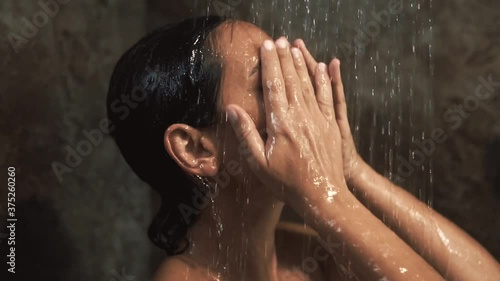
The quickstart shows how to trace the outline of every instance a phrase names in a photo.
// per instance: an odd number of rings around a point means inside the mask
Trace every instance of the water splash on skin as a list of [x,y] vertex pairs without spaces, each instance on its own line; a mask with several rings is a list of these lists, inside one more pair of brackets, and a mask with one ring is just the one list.
[[271,138],[271,144],[268,151],[267,150],[267,154],[266,156],[268,160],[271,156],[273,151],[273,149],[276,143],[276,138],[277,137],[273,136]]
[[[312,180],[313,185],[317,188],[325,188],[326,192],[326,199],[329,203],[333,202],[335,197],[338,193],[339,192],[337,188],[335,188],[335,186],[330,183],[328,178],[323,176],[317,176],[319,177],[314,177]],[[308,163],[308,169],[311,170],[310,163]]]
[[438,235],[444,245],[447,247],[449,246],[449,242],[450,242],[449,240],[441,229],[438,227],[437,229]]
[[335,195],[337,195],[338,192],[332,189],[328,189],[330,190],[327,190],[327,201],[331,203],[332,202],[333,202]]
[[271,90],[273,85],[273,82],[269,80],[267,81],[266,82],[266,86],[268,90]]
[[328,220],[327,223],[327,225],[333,228],[336,224],[336,221],[334,220]]
[[322,176],[318,176],[320,177],[314,177],[313,179],[313,183],[316,187],[320,187],[325,181],[326,178]]
[[312,206],[310,205],[311,210],[312,210],[315,215],[319,215],[319,211],[317,207],[316,206]]
[[368,240],[370,236],[370,232],[365,232],[361,234],[362,238],[364,242],[368,241]]
[[279,126],[278,125],[278,122],[274,112],[271,112],[270,114],[271,124],[275,127]]
[[442,243],[446,248],[448,252],[466,260],[468,259],[470,253],[468,249],[467,251],[467,255],[465,258],[464,256],[461,252],[453,248],[453,247],[450,242],[450,241],[446,236],[446,235],[443,231],[438,225],[437,222],[435,224],[436,230],[440,239]]

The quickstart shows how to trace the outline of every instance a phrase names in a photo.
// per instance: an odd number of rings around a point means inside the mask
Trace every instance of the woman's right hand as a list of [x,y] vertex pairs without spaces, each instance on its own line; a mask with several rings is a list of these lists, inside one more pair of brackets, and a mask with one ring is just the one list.
[[261,48],[262,80],[268,138],[264,143],[251,118],[242,108],[236,105],[228,105],[226,109],[238,140],[247,146],[251,154],[249,162],[256,176],[282,200],[296,207],[303,204],[302,200],[317,202],[321,200],[332,201],[335,194],[341,190],[346,188],[343,171],[341,136],[335,117],[330,79],[326,65],[322,63],[317,64],[313,85],[303,56],[298,48],[291,48],[287,40],[283,37],[274,42],[266,40]]
[[[349,182],[362,173],[367,165],[363,165],[364,161],[363,160],[357,151],[353,136],[352,135],[348,119],[348,115],[344,89],[341,76],[340,64],[330,63],[329,68],[329,73],[331,78],[333,93],[333,97],[335,112],[335,117],[340,131],[342,142],[342,152],[343,158],[344,176],[347,182]],[[317,67],[318,63],[311,54],[301,39],[297,39],[293,45],[300,49],[304,57],[310,75],[314,77],[314,71]]]

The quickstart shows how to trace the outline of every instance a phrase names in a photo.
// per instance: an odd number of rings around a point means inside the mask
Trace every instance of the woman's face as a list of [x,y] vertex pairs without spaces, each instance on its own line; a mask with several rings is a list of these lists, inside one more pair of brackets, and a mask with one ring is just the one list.
[[262,86],[260,66],[260,48],[265,39],[271,39],[267,34],[257,27],[249,23],[240,21],[231,23],[227,23],[221,26],[218,34],[217,47],[224,66],[224,70],[221,85],[221,90],[220,94],[222,106],[224,107],[229,104],[236,104],[243,108],[252,118],[259,129],[264,129],[265,123],[264,105],[262,93]]
[[[265,111],[263,97],[260,64],[260,48],[265,39],[271,39],[265,32],[253,25],[246,22],[236,21],[221,25],[217,31],[216,44],[217,52],[221,59],[223,64],[223,75],[221,80],[220,95],[220,105],[223,109],[230,104],[234,104],[238,105],[246,111],[253,120],[257,128],[261,134],[265,132]],[[243,174],[247,177],[251,174],[246,163],[249,154],[245,152],[243,145],[239,145],[234,135],[232,127],[226,122],[227,126],[223,127],[224,132],[222,135],[218,134],[217,139],[225,146],[220,148],[224,153],[224,158],[221,164],[227,166],[229,161],[235,161],[239,163],[243,169]],[[228,167],[222,167],[218,169],[223,169]]]

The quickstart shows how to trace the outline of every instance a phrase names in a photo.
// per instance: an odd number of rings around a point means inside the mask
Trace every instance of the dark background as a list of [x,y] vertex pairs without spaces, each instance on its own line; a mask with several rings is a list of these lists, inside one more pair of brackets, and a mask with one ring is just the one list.
[[[2,0],[0,4],[0,173],[0,204],[1,226],[6,222],[6,171],[8,166],[16,166],[16,215],[19,220],[16,225],[16,276],[21,280],[148,280],[163,255],[153,247],[145,234],[157,204],[156,195],[132,173],[122,158],[110,137],[106,134],[77,165],[58,179],[52,167],[54,162],[65,163],[68,149],[74,149],[86,138],[83,131],[98,130],[100,121],[106,116],[104,106],[109,76],[116,61],[128,47],[154,27],[206,12],[205,1],[71,0],[60,1],[58,12],[16,51],[9,40],[8,34],[21,32],[24,17],[31,19],[41,8],[37,1]],[[426,161],[422,167],[424,174],[417,173],[404,186],[410,190],[418,190],[417,183],[423,182],[427,200],[432,201],[433,207],[467,231],[496,257],[500,259],[500,163],[500,95],[498,89],[454,130],[443,118],[443,113],[473,94],[479,76],[492,75],[494,82],[500,80],[500,1],[432,1],[432,10],[428,4],[419,12],[422,17],[432,19],[433,36],[422,44],[432,45],[432,57],[423,56],[421,64],[413,63],[417,85],[422,85],[419,103],[403,105],[402,111],[417,110],[431,104],[433,109],[412,124],[403,124],[403,142],[410,143],[410,134],[435,128],[443,128],[448,138],[445,143],[436,146],[436,152],[431,155],[433,163]],[[250,20],[252,6],[248,0],[230,10],[242,18]],[[364,137],[362,115],[356,115],[361,126],[356,138],[365,157],[371,152]],[[348,92],[353,89],[353,63],[344,61],[343,67]],[[365,47],[370,50],[391,48],[383,45],[384,39],[394,33],[382,32],[375,42]],[[352,1],[349,11],[344,14],[346,19],[354,18],[356,4],[370,11],[366,1]],[[5,273],[6,240],[0,235],[2,263],[0,276],[13,277]],[[397,41],[409,42],[416,36],[402,25]],[[379,163],[372,158],[372,163],[383,173],[389,170]],[[416,16],[402,14],[399,19],[403,23]],[[388,1],[371,1],[382,8]],[[292,22],[301,22],[303,18],[291,18]],[[345,29],[354,28],[345,20]],[[211,13],[216,12],[211,0]],[[430,62],[433,75],[428,75]],[[273,13],[264,16],[273,20]]]

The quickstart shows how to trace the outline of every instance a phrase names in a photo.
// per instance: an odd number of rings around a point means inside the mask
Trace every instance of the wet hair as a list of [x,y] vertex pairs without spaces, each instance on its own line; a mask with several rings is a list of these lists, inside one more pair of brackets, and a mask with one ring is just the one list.
[[[217,113],[218,89],[222,74],[222,63],[214,54],[215,50],[214,41],[217,27],[230,19],[216,16],[206,16],[187,20],[154,31],[140,40],[122,55],[115,67],[111,79],[107,99],[107,109],[111,134],[125,159],[135,173],[160,194],[162,202],[159,210],[148,229],[148,236],[155,245],[165,250],[168,256],[183,253],[190,243],[185,237],[188,229],[196,220],[200,211],[193,203],[195,184],[189,175],[184,172],[167,153],[164,146],[164,133],[169,126],[175,123],[182,123],[197,128],[206,128],[216,123]],[[186,220],[178,206],[189,206],[193,211]]]

